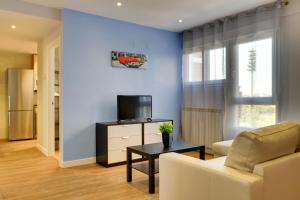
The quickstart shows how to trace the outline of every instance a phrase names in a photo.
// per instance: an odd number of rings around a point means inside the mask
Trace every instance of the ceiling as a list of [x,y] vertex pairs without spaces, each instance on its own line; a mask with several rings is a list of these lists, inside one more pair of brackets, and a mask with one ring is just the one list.
[[[47,35],[52,30],[57,27],[61,23],[59,21],[47,19],[39,17],[22,14],[15,12],[8,11],[4,10],[0,10],[0,50],[5,50],[21,52],[26,53],[36,53],[37,49],[37,42]],[[11,28],[12,25],[16,25],[16,29]]]
[[[24,1],[41,5],[60,9],[65,8],[71,9],[79,11],[121,20],[148,26],[171,31],[181,31],[224,16],[230,15],[268,3],[276,1],[274,0],[50,0],[22,0]],[[118,1],[122,2],[123,6],[117,7],[116,5]],[[177,22],[180,18],[184,21],[181,23]]]
[[[60,24],[59,23],[59,22],[33,16],[25,15],[13,12],[7,11],[0,11],[0,34],[3,35],[8,35],[11,37],[13,37],[30,41],[36,41],[42,38],[47,34],[55,27]],[[11,25],[15,25],[17,29],[11,29]]]

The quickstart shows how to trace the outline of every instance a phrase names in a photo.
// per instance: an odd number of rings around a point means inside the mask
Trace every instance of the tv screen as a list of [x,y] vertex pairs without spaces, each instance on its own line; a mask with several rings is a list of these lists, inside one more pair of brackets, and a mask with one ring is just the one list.
[[118,95],[117,97],[118,111],[118,121],[127,120],[142,120],[150,118],[152,118],[152,96],[148,95],[128,96],[122,95]]

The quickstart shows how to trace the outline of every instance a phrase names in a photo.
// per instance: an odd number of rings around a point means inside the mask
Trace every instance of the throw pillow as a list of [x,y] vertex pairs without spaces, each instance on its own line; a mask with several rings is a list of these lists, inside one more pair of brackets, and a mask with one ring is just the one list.
[[300,125],[296,123],[292,122],[284,122],[279,124],[258,129],[251,131],[246,131],[241,133],[235,138],[233,143],[230,149],[227,157],[225,162],[225,166],[231,167],[240,170],[248,172],[252,172],[255,165],[274,159],[278,158],[282,156],[294,153],[298,144],[300,136]]

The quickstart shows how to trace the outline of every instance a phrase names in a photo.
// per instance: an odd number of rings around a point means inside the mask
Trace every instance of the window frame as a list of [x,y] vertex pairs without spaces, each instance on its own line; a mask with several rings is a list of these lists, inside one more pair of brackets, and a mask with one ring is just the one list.
[[[185,62],[185,66],[186,66],[184,70],[185,71],[184,76],[184,84],[187,85],[219,85],[223,84],[226,80],[227,75],[228,55],[228,45],[219,45],[221,46],[207,47],[202,48],[202,50],[184,55],[187,58],[183,58],[183,62]],[[210,68],[211,67],[205,68],[206,65],[210,66],[210,51],[213,50],[219,49],[224,47],[225,51],[225,78],[223,79],[208,80],[207,78],[209,78],[210,74]],[[200,81],[191,81],[189,80],[190,66],[190,60],[189,56],[196,53],[201,53],[202,55],[202,76]]]
[[[275,123],[278,122],[278,102],[274,101],[277,94],[276,87],[277,82],[276,81],[277,75],[277,71],[276,64],[277,66],[276,54],[277,56],[276,47],[276,39],[277,35],[275,33],[271,32],[265,32],[254,36],[250,36],[244,37],[239,38],[233,48],[235,58],[234,60],[236,67],[237,71],[234,74],[234,76],[238,77],[238,68],[239,70],[238,63],[239,63],[238,56],[239,55],[238,50],[239,45],[241,44],[258,41],[270,38],[272,39],[272,96],[268,97],[237,97],[237,88],[234,88],[234,103],[236,106],[247,105],[251,105],[255,106],[258,105],[275,106]],[[242,127],[238,125],[240,124],[236,124],[237,129],[240,130],[248,130],[252,128],[246,127]]]
[[[273,33],[265,33],[258,36],[250,37],[243,37],[239,38],[237,43],[236,43],[234,48],[235,54],[236,69],[235,76],[238,77],[239,69],[238,65],[239,61],[238,59],[239,55],[238,48],[240,44],[244,44],[246,43],[258,41],[270,38],[272,39],[272,96],[268,97],[237,97],[237,88],[234,88],[234,94],[235,104],[241,104],[262,105],[274,105],[277,107],[275,100],[276,92],[276,73],[277,75],[276,66],[276,60],[275,56],[276,54],[274,46],[275,44],[275,34]],[[238,86],[238,84],[235,85]]]
[[[204,76],[204,82],[207,82],[211,84],[214,83],[221,83],[225,81],[226,79],[227,65],[228,53],[227,46],[223,45],[221,46],[215,46],[210,48],[206,48],[204,51],[204,65],[206,65],[208,66],[205,71]],[[222,79],[215,79],[211,80],[209,79],[210,77],[211,66],[210,65],[210,51],[212,50],[216,50],[219,49],[225,49],[225,67],[224,65],[225,75],[224,73],[225,77]]]

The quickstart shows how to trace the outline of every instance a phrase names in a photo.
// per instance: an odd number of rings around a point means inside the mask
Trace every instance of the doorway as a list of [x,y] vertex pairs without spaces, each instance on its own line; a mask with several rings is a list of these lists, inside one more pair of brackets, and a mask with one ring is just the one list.
[[60,92],[61,94],[60,87],[60,74],[61,76],[60,69],[61,69],[60,64],[60,40],[58,37],[50,47],[48,52],[49,54],[49,72],[48,70],[49,76],[49,104],[50,102],[49,109],[49,143],[50,155],[52,155],[59,161],[61,161],[61,150],[60,145],[61,147],[60,140],[61,142],[60,131]]
[[59,51],[59,47],[56,47],[54,51],[55,51],[55,61],[54,80],[54,126],[55,144],[55,155],[58,159],[59,161],[60,143],[60,132],[59,134],[60,126],[60,103],[60,72]]
[[[0,142],[5,143],[5,146],[12,149],[0,149],[0,154],[24,148],[30,149],[34,145],[44,156],[53,156],[55,153],[55,143],[57,143],[56,148],[61,150],[59,142],[59,126],[55,128],[55,124],[59,125],[57,116],[59,112],[59,101],[55,96],[59,96],[60,87],[55,87],[55,69],[60,66],[54,62],[60,63],[60,40],[62,32],[61,11],[57,9],[44,7],[40,11],[39,7],[32,9],[28,13],[28,8],[32,8],[32,4],[24,2],[8,2],[6,7],[0,7],[0,23],[1,25],[0,34],[0,109],[1,119],[0,126]],[[20,76],[21,72],[12,73],[8,80],[8,68],[16,68],[16,71],[30,71]],[[7,84],[9,81],[16,83],[15,77],[24,77],[29,81],[20,80],[20,86],[14,86],[16,84]],[[8,89],[8,85],[13,85],[9,91],[13,92],[19,88],[23,92],[12,93],[8,93]],[[16,106],[9,103],[16,101],[21,102],[22,106]],[[23,106],[24,98],[27,103]],[[55,115],[55,106],[58,111]],[[27,101],[33,98],[32,102]]]

